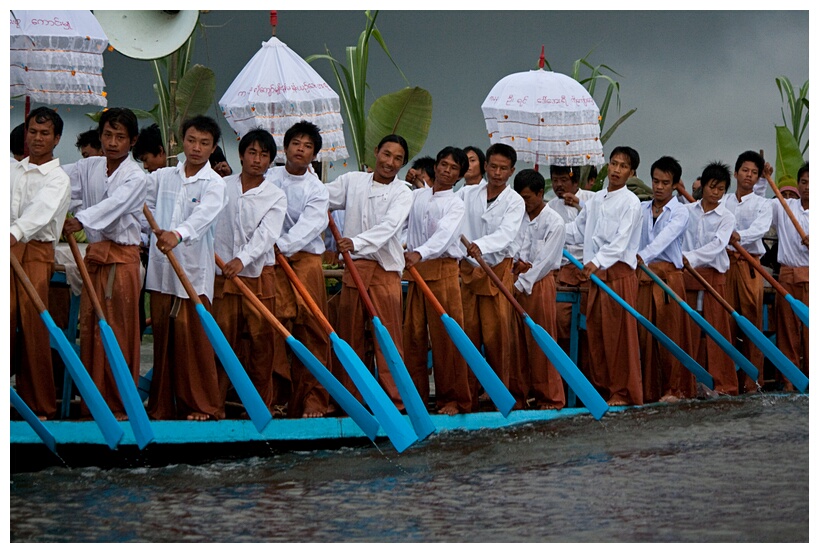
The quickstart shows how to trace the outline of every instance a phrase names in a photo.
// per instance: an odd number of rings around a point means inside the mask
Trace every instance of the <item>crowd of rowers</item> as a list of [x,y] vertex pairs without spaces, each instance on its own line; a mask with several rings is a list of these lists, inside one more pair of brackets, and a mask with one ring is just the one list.
[[[373,333],[367,310],[349,272],[351,259],[382,322],[397,347],[423,401],[436,413],[457,415],[493,407],[407,268],[414,267],[446,311],[463,329],[513,395],[518,409],[561,409],[567,404],[565,383],[477,259],[482,259],[534,320],[567,349],[571,332],[571,304],[555,301],[558,287],[579,289],[587,330],[580,333],[579,367],[610,405],[633,405],[698,396],[694,376],[589,278],[594,274],[706,368],[715,382],[710,394],[755,393],[763,383],[763,354],[734,325],[729,315],[683,265],[690,266],[742,315],[762,326],[763,279],[731,244],[739,244],[758,259],[765,251],[762,239],[773,225],[778,235],[779,281],[795,297],[808,304],[808,244],[778,202],[764,197],[766,182],[773,184],[771,167],[753,150],[739,154],[733,170],[719,161],[702,168],[693,204],[685,200],[680,163],[666,155],[650,165],[651,197],[641,202],[627,185],[641,162],[633,147],[616,147],[610,152],[605,186],[596,193],[580,182],[581,167],[549,167],[554,199],[544,201],[545,179],[536,169],[515,170],[516,151],[497,143],[486,149],[445,147],[426,168],[419,162],[400,179],[398,174],[412,156],[404,139],[396,134],[384,137],[375,149],[375,165],[368,171],[350,171],[325,185],[311,167],[322,147],[320,128],[300,121],[283,135],[285,165],[274,166],[277,144],[267,130],[248,131],[238,143],[241,172],[210,164],[221,135],[217,122],[203,115],[184,121],[179,131],[185,160],[168,167],[157,127],[139,130],[134,112],[124,107],[104,110],[98,124],[101,152],[62,167],[53,154],[62,134],[62,119],[45,106],[31,111],[23,129],[29,156],[11,163],[11,248],[42,299],[47,299],[56,243],[62,234],[86,232],[85,264],[136,383],[140,365],[140,291],[148,290],[153,339],[153,368],[147,410],[152,419],[218,420],[224,418],[230,383],[214,353],[193,304],[170,262],[171,253],[218,324],[270,411],[296,418],[344,414],[237,285],[238,279],[360,400],[361,396],[332,352],[327,331],[307,306],[310,301],[329,313],[322,261],[345,264],[332,322],[339,337],[352,347],[400,410],[404,405]],[[41,419],[56,417],[56,396],[48,334],[17,278],[11,278],[11,365],[18,393]],[[82,294],[79,322],[81,360],[117,418],[126,417],[108,364],[88,294]],[[638,265],[643,263],[736,346],[760,370],[757,382],[736,371],[733,362]],[[785,302],[776,302],[777,346],[804,372],[808,366],[807,330]],[[786,202],[807,234],[808,230],[808,164],[798,174],[795,197]],[[334,242],[328,228],[331,216],[342,236]],[[149,228],[142,206],[146,206],[159,228]],[[430,401],[430,349],[435,405]],[[140,249],[148,248],[147,268],[142,268]],[[563,249],[582,263],[582,269],[568,261]],[[299,281],[311,298],[302,297],[293,282]]]

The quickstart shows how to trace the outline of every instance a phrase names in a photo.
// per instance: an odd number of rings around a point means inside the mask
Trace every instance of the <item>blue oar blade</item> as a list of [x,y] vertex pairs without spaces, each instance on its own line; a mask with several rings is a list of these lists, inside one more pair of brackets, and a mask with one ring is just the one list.
[[391,336],[379,317],[373,317],[372,321],[375,335],[382,353],[387,361],[388,367],[401,397],[414,430],[420,441],[434,432],[435,428],[427,409],[414,384]]
[[797,316],[803,324],[807,327],[809,327],[809,307],[799,300],[795,298],[790,294],[789,294],[784,297],[790,304],[792,309]]
[[515,399],[460,326],[445,312],[440,318],[451,339],[498,410],[504,417],[508,417],[515,404]]
[[734,311],[732,314],[739,327],[748,339],[751,340],[774,365],[800,392],[804,392],[808,385],[808,379],[771,341],[752,323],[745,317]]
[[523,320],[530,330],[536,342],[553,364],[563,378],[583,403],[596,420],[600,420],[609,408],[607,403],[550,335],[540,326],[535,323],[529,315],[524,315]]
[[247,412],[258,432],[262,433],[264,429],[272,419],[271,414],[249,377],[212,316],[205,308],[203,304],[199,303],[196,308],[206,334],[213,348]]
[[142,401],[139,396],[138,392],[130,371],[112,329],[105,320],[99,320],[99,325],[102,342],[122,401],[139,448],[142,449],[154,440],[154,434]]
[[370,440],[375,440],[379,426],[376,420],[361,404],[302,343],[291,335],[286,338],[286,342],[294,353],[317,380],[336,401],[339,405],[356,423]]
[[415,442],[417,438],[411,426],[401,415],[386,393],[366,367],[350,345],[333,332],[330,336],[331,344],[336,355],[365,401],[395,448],[400,453]]
[[12,387],[11,389],[11,403],[29,425],[51,451],[56,454],[56,439],[22,399]]
[[41,317],[49,331],[52,340],[91,414],[101,431],[109,448],[115,449],[123,437],[124,432],[93,382],[74,349],[68,341],[61,329],[56,326],[48,311],[41,312]]

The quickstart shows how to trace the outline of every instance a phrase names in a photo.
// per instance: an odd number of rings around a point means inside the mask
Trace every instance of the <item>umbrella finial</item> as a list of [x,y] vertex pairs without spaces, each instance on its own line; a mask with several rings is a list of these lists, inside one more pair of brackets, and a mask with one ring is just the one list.
[[545,65],[545,45],[542,45],[539,61],[538,65],[540,69],[543,69]]
[[270,13],[270,22],[272,29],[272,36],[276,36],[277,18],[277,11],[275,10],[271,10]]

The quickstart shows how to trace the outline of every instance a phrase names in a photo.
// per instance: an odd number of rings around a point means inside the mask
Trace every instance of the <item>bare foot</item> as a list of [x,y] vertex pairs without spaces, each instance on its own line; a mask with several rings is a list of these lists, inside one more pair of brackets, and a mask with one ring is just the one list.
[[47,419],[47,417],[43,415],[38,415],[37,418],[41,421],[46,421]]
[[610,406],[624,406],[628,405],[626,401],[618,399],[611,399],[606,402]]
[[320,411],[306,411],[302,414],[302,418],[320,418],[325,416],[325,413]]
[[539,404],[537,408],[540,410],[559,410],[560,408],[559,406],[552,404]]
[[196,421],[206,421],[210,419],[209,415],[203,413],[199,413],[198,412],[194,413],[191,413],[187,415],[187,420]]
[[127,414],[118,413],[120,414],[115,414],[115,419],[118,421],[126,421],[129,419],[128,418]]
[[673,394],[667,394],[665,395],[659,399],[659,402],[668,403],[675,403],[680,401],[680,398]]
[[459,412],[457,408],[453,406],[444,406],[438,410],[438,414],[449,415],[455,415]]

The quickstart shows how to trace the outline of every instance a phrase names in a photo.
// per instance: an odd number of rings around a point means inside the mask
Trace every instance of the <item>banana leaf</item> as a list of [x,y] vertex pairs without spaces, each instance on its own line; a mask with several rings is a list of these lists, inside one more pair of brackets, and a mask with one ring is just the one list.
[[797,142],[790,129],[784,126],[776,126],[776,156],[775,177],[776,183],[780,186],[785,185],[783,181],[788,180],[791,185],[794,185],[797,173],[804,162]]
[[371,107],[368,115],[366,124],[364,161],[370,168],[375,166],[374,150],[383,137],[390,134],[399,134],[407,140],[410,158],[418,154],[422,149],[427,137],[432,118],[432,97],[428,91],[419,87],[407,87],[399,91],[382,96],[375,101]]
[[176,90],[175,102],[177,117],[173,128],[178,129],[182,121],[194,116],[204,114],[208,111],[213,103],[215,90],[215,75],[213,70],[198,64],[190,68],[180,80]]

